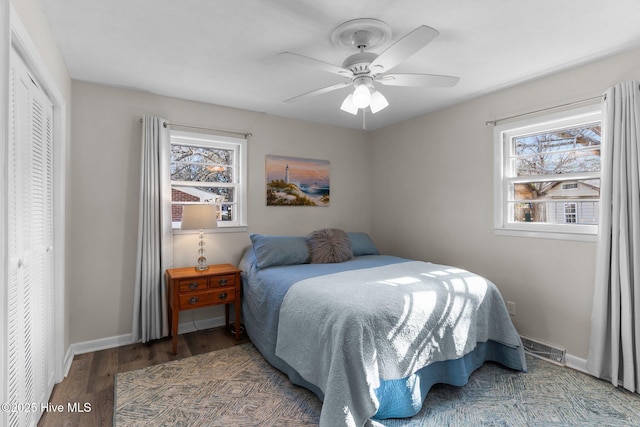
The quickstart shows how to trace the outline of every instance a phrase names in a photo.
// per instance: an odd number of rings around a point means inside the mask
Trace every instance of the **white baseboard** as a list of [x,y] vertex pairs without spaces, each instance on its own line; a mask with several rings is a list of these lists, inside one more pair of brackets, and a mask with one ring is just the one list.
[[132,333],[127,334],[95,340],[72,344],[70,348],[74,356],[80,354],[112,348],[130,344],[132,343]]
[[71,346],[70,346],[67,351],[64,358],[63,365],[63,373],[62,371],[63,376],[62,379],[66,378],[67,377],[71,367],[74,358],[74,354],[72,352]]
[[566,354],[565,359],[566,366],[584,373],[591,375],[587,370],[587,360],[568,354]]
[[[64,377],[67,377],[75,355],[83,354],[131,344],[133,344],[133,335],[130,333],[123,335],[71,344],[66,352],[64,360]],[[182,334],[221,326],[225,324],[225,320],[223,316],[214,317],[195,321],[182,322],[178,326],[178,334]]]
[[64,376],[67,377],[69,371],[75,355],[83,354],[89,352],[98,351],[130,344],[132,343],[132,333],[123,335],[95,340],[71,344],[68,349],[64,361]]

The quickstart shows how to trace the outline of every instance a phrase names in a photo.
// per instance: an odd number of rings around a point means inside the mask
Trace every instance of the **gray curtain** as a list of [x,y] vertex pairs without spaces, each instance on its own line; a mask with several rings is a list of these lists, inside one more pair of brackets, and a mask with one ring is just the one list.
[[609,380],[616,386],[620,385],[633,392],[640,392],[640,177],[639,173],[640,159],[640,90],[637,82],[625,82],[609,88],[603,106],[603,132],[601,200],[599,235],[596,257],[596,276],[592,317],[591,339],[587,367],[589,372],[597,377]]
[[169,170],[169,130],[163,126],[164,120],[157,117],[144,116],[142,126],[142,153],[137,258],[137,267],[135,285],[133,323],[133,342],[141,341],[145,342],[167,336],[169,332],[166,286],[164,272],[171,266],[172,254],[171,211],[171,195]]

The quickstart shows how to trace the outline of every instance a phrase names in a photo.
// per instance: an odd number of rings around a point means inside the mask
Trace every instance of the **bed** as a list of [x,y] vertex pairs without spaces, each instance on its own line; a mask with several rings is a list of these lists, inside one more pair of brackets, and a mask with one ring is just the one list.
[[380,254],[366,233],[347,233],[336,229],[322,229],[305,236],[272,236],[251,234],[252,245],[245,251],[240,262],[243,285],[243,318],[249,338],[269,363],[289,376],[290,381],[314,392],[323,402],[320,418],[320,426],[363,426],[369,419],[407,418],[419,412],[430,388],[438,382],[459,386],[466,384],[470,375],[486,361],[493,361],[512,369],[527,372],[524,350],[498,290],[490,281],[462,269]]

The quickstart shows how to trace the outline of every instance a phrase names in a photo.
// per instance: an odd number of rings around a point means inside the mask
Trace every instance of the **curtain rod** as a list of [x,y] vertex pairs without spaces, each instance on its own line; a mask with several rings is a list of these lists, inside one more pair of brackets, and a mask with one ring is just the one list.
[[600,96],[588,98],[559,105],[529,112],[511,116],[488,121],[485,122],[485,125],[495,125],[499,122],[511,119],[530,115],[538,113],[543,112],[549,111],[561,108],[575,105],[597,100],[602,100],[606,95],[600,95]]
[[220,132],[231,134],[241,135],[247,138],[252,136],[252,133],[248,132],[244,132],[231,130],[220,129],[194,126],[190,125],[167,122],[164,122],[163,125],[165,127],[173,127],[186,129],[201,130],[209,131]]
[[[244,132],[231,130],[211,128],[207,127],[201,127],[183,124],[173,123],[165,121],[162,126],[166,128],[168,127],[172,127],[186,129],[198,130],[211,131],[230,134],[241,135],[245,137],[245,138],[252,137],[252,133],[248,132]],[[142,123],[143,119],[138,120]]]

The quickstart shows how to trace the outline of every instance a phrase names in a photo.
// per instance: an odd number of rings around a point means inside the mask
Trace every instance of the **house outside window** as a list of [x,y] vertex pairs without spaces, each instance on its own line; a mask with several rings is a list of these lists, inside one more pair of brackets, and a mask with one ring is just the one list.
[[495,130],[495,177],[494,228],[498,234],[509,234],[536,237],[563,238],[582,240],[594,240],[597,233],[600,192],[601,111],[599,106],[590,106],[545,116],[497,126]]
[[170,166],[172,206],[172,224],[174,229],[180,229],[183,205],[190,204],[212,203],[217,206],[218,228],[246,227],[246,139],[198,133],[172,130],[170,145]]

